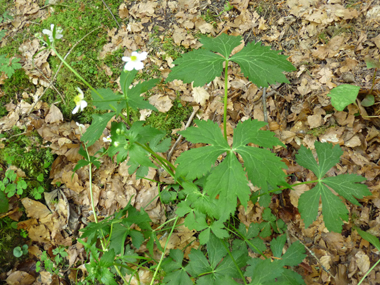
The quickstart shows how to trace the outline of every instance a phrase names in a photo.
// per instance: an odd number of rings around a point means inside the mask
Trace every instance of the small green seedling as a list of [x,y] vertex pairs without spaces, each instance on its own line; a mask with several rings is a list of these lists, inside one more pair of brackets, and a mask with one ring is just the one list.
[[18,258],[22,256],[22,255],[26,255],[28,252],[28,245],[24,244],[22,247],[18,246],[14,248],[13,253],[14,256]]
[[[347,84],[343,84],[339,86],[334,88],[333,88],[327,96],[331,97],[331,103],[334,108],[339,111],[343,111],[348,105],[352,104],[356,105],[357,96],[359,95],[360,87],[358,86]],[[366,59],[365,61],[368,69],[375,68],[372,79],[372,85],[370,90],[363,100],[360,102],[363,107],[369,107],[375,104],[375,98],[372,93],[374,86],[376,83],[376,73],[380,65],[380,61],[375,60],[371,59]]]

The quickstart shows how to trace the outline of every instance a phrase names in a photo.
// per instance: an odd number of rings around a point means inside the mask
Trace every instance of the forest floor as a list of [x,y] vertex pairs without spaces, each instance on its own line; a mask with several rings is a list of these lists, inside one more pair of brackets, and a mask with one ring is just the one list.
[[[380,238],[380,96],[379,71],[366,67],[366,59],[380,60],[380,1],[311,0],[259,1],[239,0],[228,2],[233,8],[225,12],[226,1],[181,0],[177,1],[77,1],[73,0],[63,1],[0,0],[1,11],[0,32],[3,36],[0,46],[0,54],[19,63],[21,68],[14,64],[14,74],[6,73],[3,63],[0,75],[0,179],[4,180],[6,170],[13,169],[30,187],[21,194],[9,198],[9,211],[0,215],[0,244],[6,258],[0,260],[0,280],[8,284],[68,284],[72,276],[69,270],[85,259],[82,245],[74,242],[79,230],[92,221],[88,169],[82,168],[73,175],[72,171],[81,157],[78,153],[81,134],[76,122],[89,126],[92,114],[99,114],[90,104],[83,113],[73,115],[75,88],[80,85],[87,99],[91,95],[50,50],[42,51],[43,45],[34,35],[53,24],[62,27],[64,36],[56,48],[78,72],[96,88],[109,88],[120,91],[119,80],[123,64],[121,58],[136,50],[149,52],[144,70],[138,74],[138,79],[167,78],[174,61],[184,52],[202,47],[198,39],[203,35],[217,36],[223,33],[243,36],[242,47],[253,40],[280,51],[296,67],[296,71],[286,74],[290,83],[271,85],[266,90],[266,110],[269,129],[287,146],[275,150],[288,167],[289,182],[313,180],[313,173],[294,163],[300,144],[314,150],[314,141],[328,142],[340,145],[344,153],[339,163],[327,175],[350,173],[364,176],[372,195],[360,200],[361,207],[345,202],[350,214],[350,220],[344,223],[342,233],[329,232],[326,228],[320,211],[316,221],[306,228],[297,208],[299,196],[311,187],[303,185],[273,196],[270,207],[273,214],[287,224],[288,239],[301,241],[305,248],[307,256],[301,265],[294,268],[308,284],[356,284],[379,258],[379,251],[352,229],[354,225]],[[174,213],[175,203],[163,204],[159,197],[160,183],[170,183],[172,179],[154,169],[149,170],[148,180],[136,179],[136,175],[125,175],[128,166],[124,162],[119,165],[104,157],[101,167],[94,172],[94,192],[96,208],[100,217],[106,217],[125,207],[129,202],[137,209],[144,208],[155,225],[163,224]],[[184,128],[193,112],[197,118],[221,123],[223,118],[223,80],[217,78],[197,94],[190,85],[177,81],[162,83],[146,96],[159,112],[143,110],[133,116],[167,132],[173,144],[179,136],[175,133]],[[227,133],[230,137],[237,123],[248,118],[264,121],[262,96],[264,90],[250,83],[237,66],[232,66],[228,75],[229,85]],[[58,245],[67,248],[68,258],[64,268],[65,278],[58,279],[34,272],[42,251],[52,252]],[[342,83],[361,87],[357,100],[342,111],[335,110],[327,94]],[[185,248],[185,259],[192,248],[198,248],[197,232],[183,229],[175,234],[168,249]],[[263,208],[250,202],[247,209],[240,205],[235,216],[248,227],[253,222],[260,222]],[[380,284],[380,265],[376,265],[362,284]],[[184,151],[194,146],[184,140],[174,150],[171,157],[172,162]],[[13,247],[28,244],[28,253],[22,258],[13,257]],[[108,146],[101,138],[90,151]],[[374,104],[364,105],[370,90],[375,99]],[[56,221],[45,219],[48,212],[54,212]],[[104,132],[104,138],[109,134],[109,126]]]

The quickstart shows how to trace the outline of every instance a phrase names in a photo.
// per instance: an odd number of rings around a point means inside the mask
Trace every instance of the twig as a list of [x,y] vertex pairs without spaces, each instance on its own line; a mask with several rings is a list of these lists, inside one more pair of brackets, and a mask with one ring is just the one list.
[[[173,145],[169,152],[167,156],[167,160],[170,161],[170,159],[176,147],[182,138],[183,137],[181,134]],[[198,110],[197,108],[193,108],[193,111],[191,115],[188,120],[187,125],[186,123],[185,129],[187,129],[190,125],[194,117]]]
[[[49,85],[44,91],[37,99],[34,103],[32,107],[27,114],[28,116],[30,113],[34,108],[37,103],[40,99],[46,92],[51,86],[61,95],[58,91],[53,85],[52,85],[56,78],[63,64],[62,60],[58,68],[58,69],[53,78],[52,81],[49,82]],[[75,43],[65,56],[64,58],[65,60],[68,56],[79,43],[85,38],[96,30],[101,28],[101,26],[99,26],[88,33]],[[66,104],[62,96],[61,96],[62,100],[63,100],[64,104]]]
[[324,271],[326,271],[333,279],[334,277],[330,272],[329,270],[325,268],[323,264],[321,262],[311,250],[297,237],[294,234],[290,233],[293,237],[297,239],[305,248],[317,261]]
[[266,87],[264,87],[263,90],[262,98],[263,108],[264,120],[267,124],[268,122],[267,110],[266,99]]
[[105,2],[106,1],[102,0],[103,3],[106,7],[112,16],[118,27],[120,28],[120,25],[117,21],[115,17],[112,12],[108,6]]

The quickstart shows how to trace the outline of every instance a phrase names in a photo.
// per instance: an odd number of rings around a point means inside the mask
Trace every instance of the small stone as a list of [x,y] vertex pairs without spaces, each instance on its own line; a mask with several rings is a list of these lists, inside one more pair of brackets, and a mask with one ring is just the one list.
[[342,76],[342,80],[347,83],[354,83],[355,81],[354,75],[350,72],[345,72],[347,73],[343,73]]

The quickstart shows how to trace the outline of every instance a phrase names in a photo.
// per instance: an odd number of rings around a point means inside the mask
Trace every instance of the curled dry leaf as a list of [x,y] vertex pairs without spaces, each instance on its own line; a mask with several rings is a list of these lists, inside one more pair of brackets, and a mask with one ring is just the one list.
[[204,106],[206,102],[206,100],[208,100],[210,96],[208,92],[202,87],[193,87],[193,95],[195,102],[199,103],[202,106]]
[[155,106],[158,110],[159,111],[165,113],[169,111],[173,105],[169,97],[169,96],[158,95],[154,95],[149,98],[149,103]]

